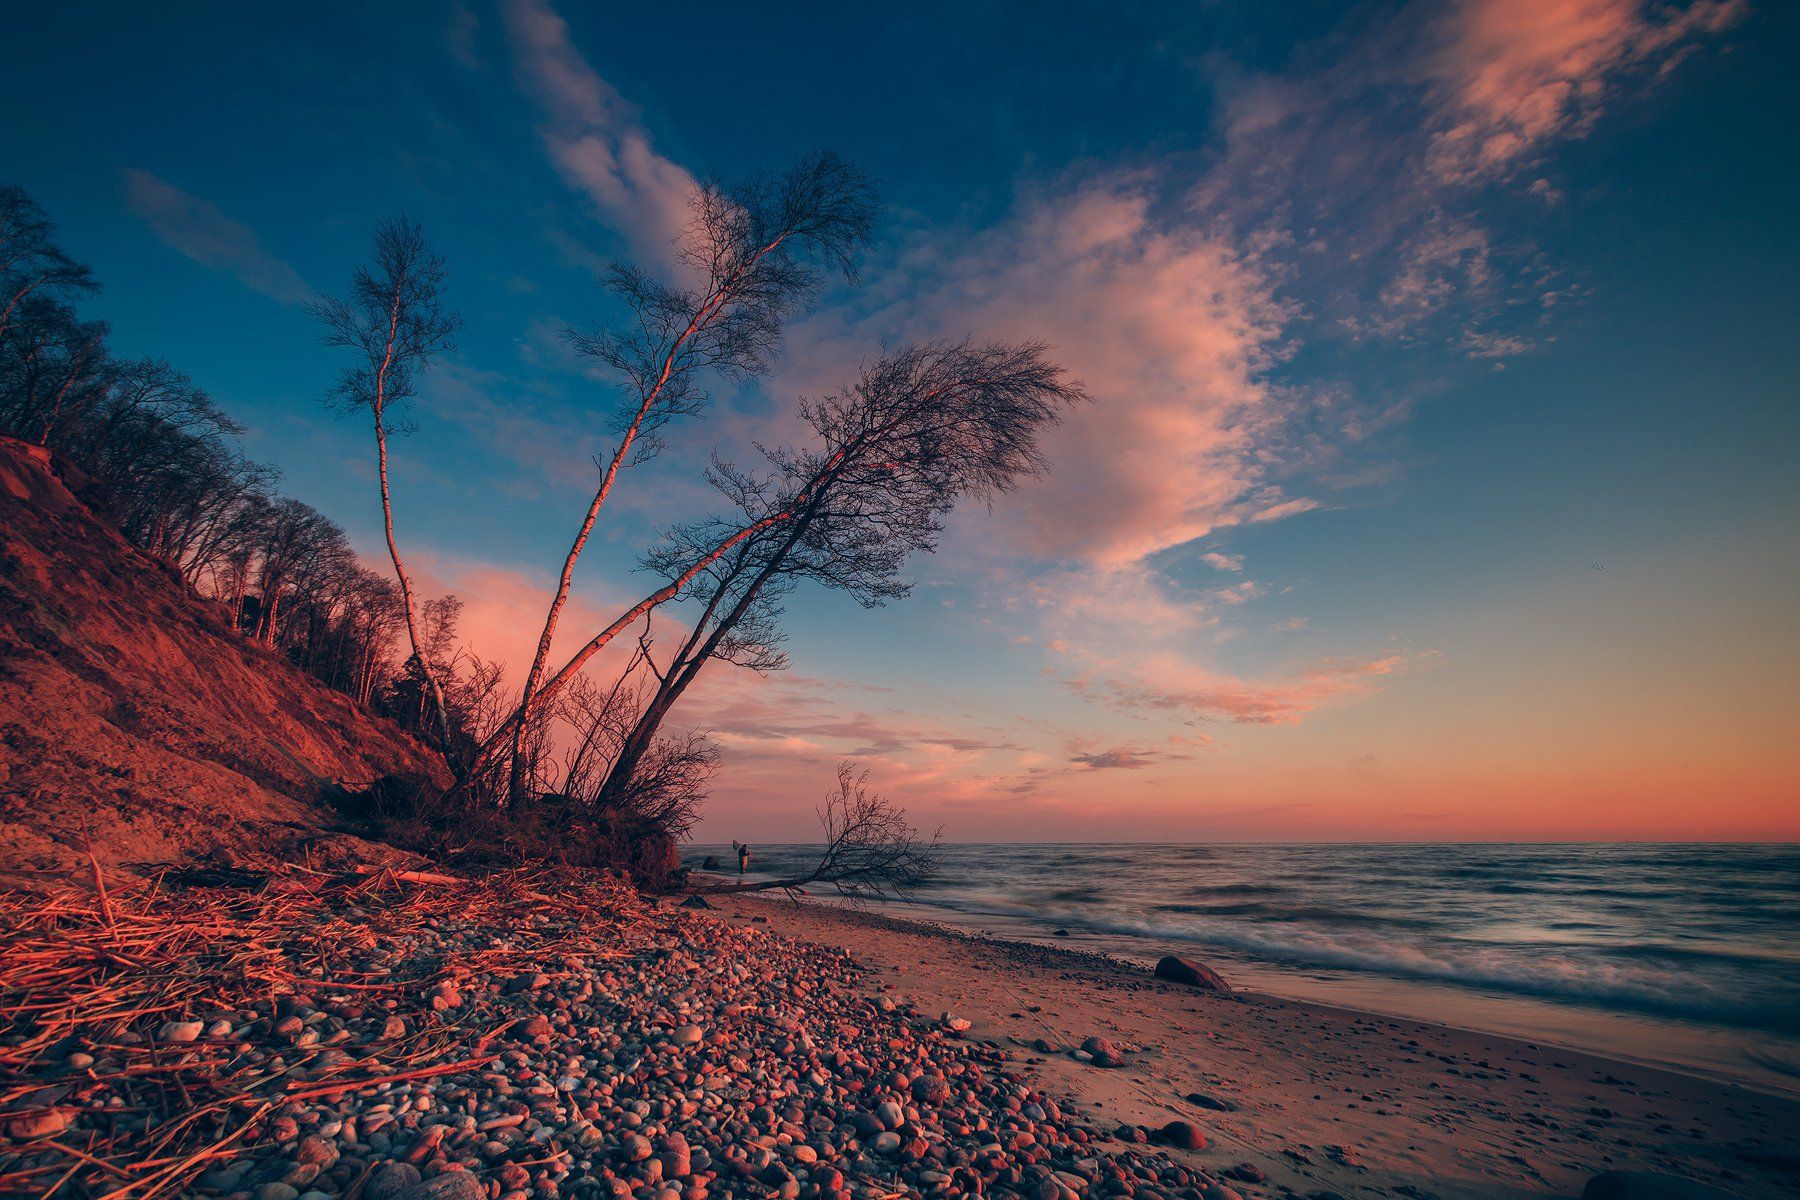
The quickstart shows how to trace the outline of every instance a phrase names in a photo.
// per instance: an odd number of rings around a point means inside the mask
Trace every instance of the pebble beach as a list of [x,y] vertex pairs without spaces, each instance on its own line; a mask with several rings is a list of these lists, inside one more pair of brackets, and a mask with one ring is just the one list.
[[[9,902],[12,928],[0,953],[5,1030],[0,1192],[8,1196],[207,1196],[243,1200],[515,1200],[558,1198],[869,1200],[979,1196],[1212,1200],[1251,1197],[1581,1195],[1587,1180],[1610,1170],[1657,1170],[1745,1196],[1792,1193],[1800,1106],[1792,1099],[1432,1026],[1163,982],[1101,957],[970,937],[890,918],[772,899],[721,900],[705,912],[641,898],[622,885],[513,875],[486,879],[269,880],[256,886]],[[73,939],[89,949],[80,966],[46,969],[46,952]]]

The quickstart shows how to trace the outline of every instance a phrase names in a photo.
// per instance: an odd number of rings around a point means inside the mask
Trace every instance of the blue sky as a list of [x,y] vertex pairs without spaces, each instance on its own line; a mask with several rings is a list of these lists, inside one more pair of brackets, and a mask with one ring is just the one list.
[[956,837],[1793,837],[1800,765],[1785,733],[1797,713],[1797,278],[1794,54],[1800,19],[1789,7],[1719,0],[1668,7],[1609,0],[1262,6],[911,5],[903,15],[714,6],[630,10],[510,0],[499,5],[314,6],[306,13],[47,5],[9,24],[22,55],[0,84],[0,173],[30,190],[107,284],[98,306],[124,349],[168,356],[249,426],[246,448],[378,554],[378,515],[364,436],[317,404],[337,369],[300,304],[342,283],[381,216],[415,216],[451,262],[463,346],[429,378],[397,468],[399,532],[440,586],[465,596],[477,650],[516,659],[582,504],[613,394],[560,346],[557,330],[609,318],[593,270],[613,256],[656,261],[691,177],[767,169],[823,144],[860,159],[881,182],[889,216],[857,286],[836,288],[790,330],[788,354],[761,387],[729,393],[621,491],[578,582],[585,616],[632,592],[629,564],[663,521],[707,507],[696,472],[708,451],[781,430],[795,392],[831,387],[883,340],[932,335],[1043,336],[1097,397],[1053,442],[1054,475],[991,512],[961,513],[910,600],[870,614],[831,594],[796,597],[787,678],[718,677],[678,715],[717,734],[728,760],[705,833],[803,837],[838,756],[855,753],[925,821]]

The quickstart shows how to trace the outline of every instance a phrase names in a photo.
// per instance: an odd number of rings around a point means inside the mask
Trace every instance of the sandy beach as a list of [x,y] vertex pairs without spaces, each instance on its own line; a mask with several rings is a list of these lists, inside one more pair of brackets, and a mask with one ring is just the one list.
[[[1800,1097],[1759,1091],[1547,1045],[1243,992],[1223,997],[1153,980],[1147,973],[1095,955],[964,935],[934,925],[818,904],[740,898],[719,902],[721,919],[759,922],[796,939],[845,948],[924,1009],[950,1011],[973,1022],[970,1034],[1004,1046],[1043,1089],[1075,1099],[1097,1124],[1159,1126],[1175,1118],[1201,1123],[1211,1144],[1195,1158],[1218,1172],[1246,1163],[1267,1178],[1262,1193],[1464,1197],[1577,1196],[1596,1173],[1626,1169],[1682,1174],[1745,1196],[1800,1194]],[[1099,1069],[1070,1054],[1091,1035],[1131,1048],[1121,1069]]]

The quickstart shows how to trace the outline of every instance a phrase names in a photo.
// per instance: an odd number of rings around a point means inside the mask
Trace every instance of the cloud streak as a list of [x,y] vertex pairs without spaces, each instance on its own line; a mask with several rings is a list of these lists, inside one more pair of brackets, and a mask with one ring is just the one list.
[[268,251],[250,227],[231,218],[209,202],[181,190],[148,171],[129,168],[124,171],[126,201],[130,209],[165,243],[196,263],[228,275],[249,288],[277,302],[290,305],[306,303],[315,293],[294,268]]
[[684,228],[697,184],[690,171],[656,152],[638,111],[595,71],[573,43],[567,22],[542,0],[505,0],[502,9],[520,81],[545,111],[542,139],[550,156],[566,180],[589,198],[604,221],[625,236],[635,253],[650,263],[667,266],[672,261],[671,247]]

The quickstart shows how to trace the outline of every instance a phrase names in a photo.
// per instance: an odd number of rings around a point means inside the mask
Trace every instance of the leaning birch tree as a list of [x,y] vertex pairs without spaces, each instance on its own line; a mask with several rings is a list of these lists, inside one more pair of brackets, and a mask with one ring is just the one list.
[[564,335],[577,353],[600,362],[621,380],[624,398],[614,418],[615,449],[598,463],[597,483],[563,561],[513,721],[509,794],[516,797],[525,786],[523,745],[544,683],[551,649],[579,560],[622,469],[653,456],[661,448],[660,432],[670,421],[703,410],[709,373],[737,381],[763,374],[780,346],[784,321],[819,289],[819,267],[850,275],[873,226],[877,206],[873,185],[862,170],[833,151],[818,151],[788,170],[729,186],[710,180],[695,191],[689,225],[676,246],[675,283],[663,282],[644,269],[619,263],[607,272],[605,286],[630,311],[630,322],[590,332],[567,330]]
[[377,450],[379,489],[386,541],[400,591],[407,635],[432,709],[432,720],[443,752],[450,754],[450,729],[442,689],[423,645],[415,588],[398,547],[394,527],[389,476],[388,436],[409,428],[395,417],[396,408],[415,395],[417,380],[437,354],[452,350],[461,319],[444,304],[447,265],[431,248],[417,222],[397,216],[377,226],[371,260],[355,270],[345,297],[322,296],[309,307],[325,326],[325,344],[350,350],[352,359],[329,398],[343,409],[369,414]]

